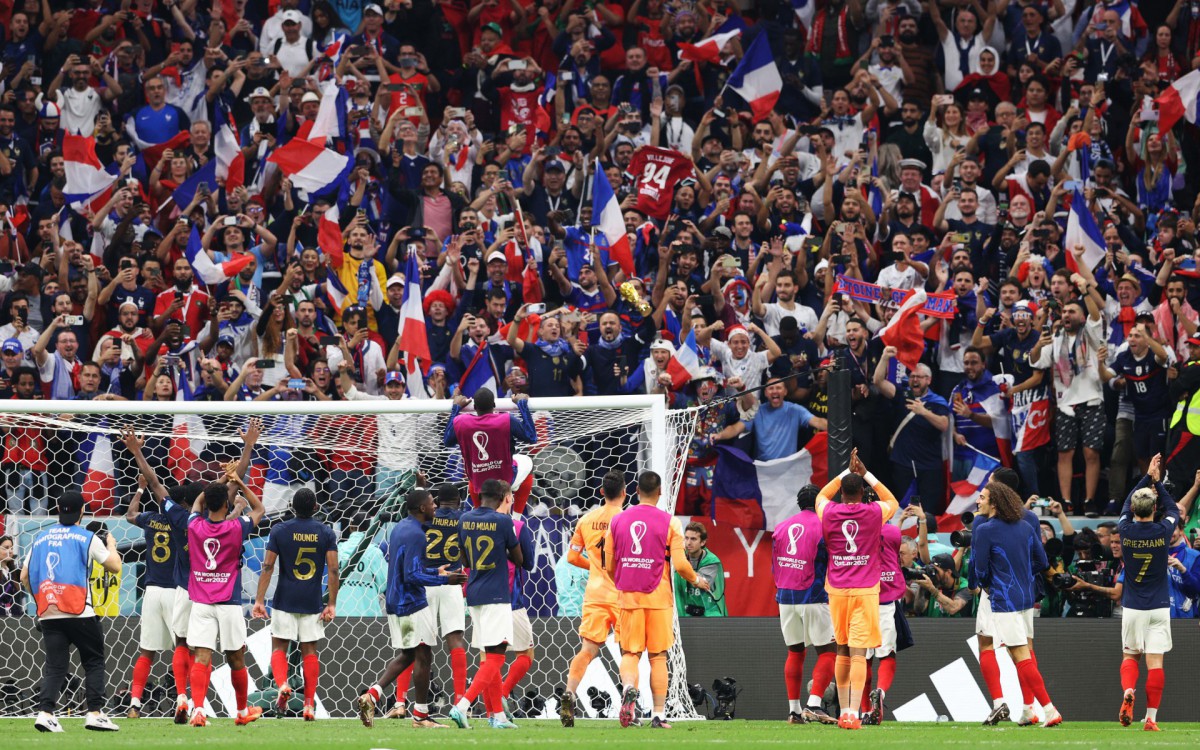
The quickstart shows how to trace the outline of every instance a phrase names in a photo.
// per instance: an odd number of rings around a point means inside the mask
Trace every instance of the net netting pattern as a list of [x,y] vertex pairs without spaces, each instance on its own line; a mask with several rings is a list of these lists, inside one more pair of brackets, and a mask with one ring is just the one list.
[[[302,404],[240,403],[225,413],[135,412],[129,405],[111,401],[86,414],[73,402],[44,402],[41,412],[0,414],[4,445],[2,470],[7,532],[17,537],[20,554],[40,529],[53,521],[56,494],[67,488],[82,488],[87,504],[85,523],[102,523],[116,538],[125,563],[119,577],[96,570],[92,597],[106,629],[110,709],[124,708],[138,645],[146,557],[169,555],[169,549],[123,518],[137,485],[138,468],[119,437],[122,426],[132,425],[145,440],[143,453],[164,485],[216,479],[223,465],[242,456],[241,432],[253,415],[264,423],[245,481],[267,505],[267,517],[246,545],[242,575],[244,610],[249,618],[271,526],[289,517],[290,494],[303,485],[315,489],[321,507],[318,517],[337,531],[342,584],[337,616],[320,645],[319,716],[354,716],[356,696],[373,681],[393,654],[383,607],[387,563],[379,546],[400,514],[405,493],[422,477],[433,486],[446,481],[465,487],[460,450],[442,445],[449,413],[408,402],[359,401],[320,405],[336,411],[316,414]],[[512,695],[521,717],[555,716],[557,690],[565,684],[570,661],[579,645],[578,620],[587,573],[565,561],[577,515],[598,503],[601,478],[611,468],[625,471],[632,494],[637,473],[658,465],[665,475],[661,507],[671,512],[696,418],[693,411],[671,411],[655,425],[649,406],[544,409],[531,402],[538,442],[516,447],[533,465],[524,513],[533,534],[538,560],[526,588],[536,648],[533,667]],[[23,644],[0,656],[0,715],[31,715],[40,678],[41,640],[31,616],[0,618],[0,642]],[[590,668],[579,691],[585,715],[614,718],[619,704],[619,653],[612,639]],[[252,620],[247,648],[252,697],[258,692],[266,706],[272,690],[269,621]],[[143,716],[169,715],[175,702],[170,652],[158,654],[143,701]],[[668,713],[675,718],[696,717],[687,689],[686,667],[678,639],[669,655],[670,681]],[[447,650],[434,648],[434,706],[446,707],[452,689]],[[72,674],[60,704],[66,710],[83,708],[82,672]],[[229,692],[217,667],[209,697],[219,715],[227,715]],[[293,688],[301,682],[298,651],[290,656]],[[155,508],[146,492],[142,510]]]

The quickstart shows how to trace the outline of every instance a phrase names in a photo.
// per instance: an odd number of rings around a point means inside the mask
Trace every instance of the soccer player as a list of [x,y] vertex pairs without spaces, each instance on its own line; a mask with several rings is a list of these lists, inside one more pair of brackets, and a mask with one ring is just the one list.
[[1126,563],[1122,596],[1122,637],[1124,657],[1120,669],[1123,697],[1119,715],[1120,722],[1124,727],[1132,723],[1140,656],[1144,654],[1147,668],[1146,692],[1147,706],[1143,729],[1158,732],[1157,713],[1165,681],[1162,657],[1172,649],[1168,568],[1179,563],[1168,554],[1179,515],[1178,507],[1162,485],[1162,457],[1160,453],[1151,459],[1149,470],[1125,501],[1118,524],[1123,559]]
[[[295,518],[274,526],[270,532],[251,617],[266,619],[265,599],[278,561],[280,565],[280,576],[272,601],[271,629],[272,639],[271,668],[278,691],[277,711],[280,716],[286,711],[293,691],[288,682],[288,649],[290,643],[298,643],[301,651],[304,688],[303,720],[315,721],[315,696],[319,675],[317,642],[323,638],[325,625],[336,617],[336,603],[340,582],[339,577],[336,535],[329,526],[312,518],[317,510],[317,496],[310,488],[302,487],[293,494],[291,505]],[[323,604],[322,583],[328,570],[328,604]]]
[[[178,553],[168,516],[160,510],[142,510],[141,501],[147,487],[146,476],[138,475],[138,488],[134,494],[126,514],[126,520],[144,531],[146,553],[144,559],[145,573],[144,582],[145,588],[139,622],[140,634],[139,653],[133,669],[128,718],[139,719],[145,686],[158,653],[175,648],[175,639],[171,629],[172,612],[175,598],[174,564]],[[186,678],[181,682],[176,674],[177,695],[186,695]]]
[[[973,565],[969,565],[967,572],[969,589],[981,591],[976,616],[976,634],[978,642],[980,668],[993,703],[993,708],[983,722],[983,726],[994,726],[1009,718],[1011,712],[1004,699],[999,666],[995,652],[994,630],[991,604],[987,590],[979,585]],[[1020,727],[1036,724],[1040,721],[1034,711],[1034,698],[1026,682],[1021,682],[1023,709],[1017,723]],[[1021,484],[1018,472],[1011,468],[1000,467],[992,474],[992,481],[1004,484],[1016,492]],[[1031,510],[1024,508],[1021,516],[1039,539],[1041,534],[1040,519]],[[1027,621],[1026,639],[1031,659],[1036,667],[1037,661],[1033,646],[1033,618]],[[991,516],[981,508],[972,521],[972,536]],[[1041,575],[1034,575],[1035,599],[1040,599],[1044,594]]]
[[511,511],[510,507],[510,513],[514,518],[514,528],[522,553],[523,563],[518,565],[510,561],[508,565],[511,593],[511,601],[513,617],[513,637],[508,650],[515,654],[514,661],[503,678],[501,688],[502,700],[508,714],[516,713],[511,696],[515,687],[530,669],[534,655],[532,626],[527,613],[528,602],[524,592],[524,585],[529,579],[530,571],[534,570],[535,554],[532,534],[524,519]]
[[[255,721],[262,713],[261,707],[247,707],[248,674],[245,664],[246,623],[242,612],[241,593],[241,564],[244,542],[266,513],[259,497],[245,485],[234,464],[230,463],[223,478],[206,486],[193,505],[188,527],[189,547],[195,551],[190,561],[189,595],[193,603],[188,625],[188,644],[194,651],[194,663],[190,675],[193,709],[190,724],[195,727],[207,726],[207,721],[203,706],[209,682],[212,653],[220,644],[231,671],[230,678],[234,690],[237,713],[235,724],[241,726]],[[231,486],[246,498],[250,507],[250,514],[236,518],[229,518]]]
[[[441,633],[444,645],[449,652],[454,690],[453,701],[457,701],[466,691],[467,662],[465,633],[465,616],[466,608],[462,587],[446,585],[427,588],[425,595]],[[453,570],[460,569],[462,556],[458,536],[458,524],[462,513],[460,492],[453,484],[445,483],[439,487],[436,497],[436,509],[431,518],[424,522],[427,544],[426,552],[428,565],[437,569],[447,564]],[[403,718],[407,713],[406,706],[412,672],[411,666],[397,678],[396,703],[384,718]]]
[[[463,468],[468,480],[470,493],[473,498],[479,498],[483,483],[489,479],[496,479],[511,484],[514,478],[513,443],[518,439],[528,443],[538,442],[532,414],[529,410],[527,393],[514,395],[513,400],[517,405],[519,417],[495,412],[495,395],[490,389],[480,388],[471,400],[460,394],[455,395],[443,441],[447,447],[459,446],[462,452]],[[459,413],[473,400],[475,409],[475,414]]]
[[[903,617],[903,599],[906,589],[900,562],[900,551],[902,544],[902,537],[898,526],[885,523],[881,530],[881,572],[879,597],[881,646],[872,650],[872,656],[878,660],[877,670],[878,678],[875,689],[868,692],[869,707],[861,717],[863,725],[880,725],[884,717],[884,699],[894,679],[896,671],[896,656],[898,641],[897,617]],[[897,603],[901,604],[901,612],[897,615]]]
[[624,473],[618,470],[610,470],[602,479],[603,504],[585,513],[578,521],[571,539],[567,558],[569,563],[589,571],[583,600],[582,615],[579,633],[581,641],[580,649],[571,662],[566,686],[560,704],[560,721],[564,727],[573,727],[578,697],[576,693],[590,663],[598,655],[610,632],[617,625],[618,613],[617,607],[618,593],[609,574],[605,569],[602,553],[605,536],[614,517],[621,512],[626,495]]
[[1048,728],[1062,724],[1063,717],[1052,704],[1036,663],[1032,658],[1028,644],[1028,635],[1032,630],[1033,608],[1036,603],[1034,577],[1049,566],[1040,537],[1023,519],[1024,507],[1017,493],[1005,484],[992,480],[980,493],[978,501],[980,512],[990,518],[977,527],[972,539],[972,562],[979,585],[988,591],[991,610],[991,626],[994,640],[1005,645],[1016,666],[1018,678],[1022,684],[1043,707],[1046,719],[1044,726]]
[[513,502],[511,486],[507,481],[490,478],[481,483],[479,495],[481,506],[461,514],[459,525],[459,539],[465,554],[464,561],[469,569],[466,592],[466,601],[473,625],[472,645],[484,652],[484,658],[466,692],[449,711],[449,716],[459,728],[469,728],[467,713],[472,702],[482,694],[487,711],[491,714],[488,725],[497,729],[515,729],[516,725],[509,721],[501,701],[501,675],[508,646],[513,640],[512,597],[506,560],[522,566],[524,560],[512,517],[508,514]]
[[[820,491],[816,503],[816,512],[822,523],[822,533],[829,558],[826,587],[836,643],[835,678],[838,686],[840,713],[837,725],[845,730],[862,728],[858,710],[865,687],[867,672],[867,650],[881,647],[879,595],[880,590],[882,527],[897,511],[898,504],[891,491],[866,470],[854,449],[851,454],[850,467],[832,480]],[[877,504],[864,502],[865,483],[869,484],[881,502]],[[840,504],[831,500],[840,488],[842,497]]]
[[431,647],[437,640],[435,615],[427,600],[427,591],[442,588],[457,588],[466,578],[461,572],[449,572],[447,563],[433,569],[428,554],[425,527],[435,515],[434,499],[427,489],[416,488],[407,495],[408,516],[393,528],[388,541],[388,577],[386,603],[393,647],[400,649],[400,654],[389,662],[380,678],[359,699],[359,715],[365,726],[372,727],[376,706],[384,694],[384,686],[389,685],[402,673],[411,669],[415,680],[416,698],[412,713],[414,728],[436,728],[445,727],[429,718],[429,684],[432,658]]
[[643,652],[648,652],[653,705],[652,728],[671,728],[664,715],[668,686],[667,652],[674,642],[674,600],[670,575],[665,561],[670,559],[672,568],[691,585],[708,592],[710,584],[693,569],[684,552],[682,535],[669,513],[657,507],[661,494],[661,478],[657,473],[648,471],[640,475],[638,481],[638,504],[616,515],[611,521],[604,540],[603,554],[605,566],[618,592],[618,613],[617,635],[622,654],[620,673],[623,690],[619,717],[622,728],[636,723],[640,658]]
[[[773,573],[780,613],[780,623],[788,653],[784,671],[789,704],[788,724],[801,724],[809,722],[836,723],[822,708],[823,696],[833,677],[836,647],[825,584],[828,559],[815,506],[820,489],[808,483],[797,494],[798,513],[778,524],[773,534]],[[807,707],[802,700],[804,660],[807,646],[812,646],[816,655]]]

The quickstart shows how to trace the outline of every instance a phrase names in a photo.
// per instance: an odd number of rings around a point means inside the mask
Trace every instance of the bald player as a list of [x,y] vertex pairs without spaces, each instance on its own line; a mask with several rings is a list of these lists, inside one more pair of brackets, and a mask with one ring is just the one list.
[[657,507],[661,493],[661,476],[648,470],[640,475],[638,481],[638,504],[616,515],[611,521],[604,540],[603,556],[606,570],[611,575],[618,593],[618,611],[617,637],[622,653],[620,672],[623,689],[619,718],[623,728],[636,723],[640,658],[643,652],[648,652],[653,703],[652,728],[670,729],[665,714],[668,680],[666,654],[674,642],[674,598],[667,558],[676,572],[690,584],[705,591],[710,589],[709,582],[694,571],[684,552],[682,534],[670,514]]
[[621,512],[626,495],[624,472],[611,469],[602,479],[603,504],[589,511],[580,518],[572,536],[568,553],[568,563],[590,571],[585,591],[580,629],[581,647],[571,662],[566,686],[560,705],[560,719],[564,727],[573,727],[578,698],[576,692],[589,665],[598,654],[610,631],[616,627],[618,618],[618,594],[611,577],[605,569],[602,555],[604,540],[614,516]]
[[[898,511],[898,504],[891,491],[866,470],[855,449],[851,454],[850,467],[823,488],[817,498],[816,511],[822,522],[822,532],[829,558],[826,585],[837,650],[835,677],[838,687],[840,711],[838,726],[844,729],[860,729],[862,725],[858,710],[866,684],[868,650],[880,647],[882,643],[879,600],[882,553],[882,526]],[[868,483],[879,499],[880,503],[866,502],[865,487]],[[842,502],[832,501],[840,489]]]

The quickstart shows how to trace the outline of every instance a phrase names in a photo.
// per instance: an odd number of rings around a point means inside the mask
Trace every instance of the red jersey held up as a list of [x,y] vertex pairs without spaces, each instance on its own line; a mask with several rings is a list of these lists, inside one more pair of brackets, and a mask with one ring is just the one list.
[[668,149],[647,146],[641,148],[634,154],[628,170],[634,176],[637,193],[636,209],[657,220],[665,220],[671,212],[675,186],[681,181],[693,175],[694,167],[692,162],[682,153]]

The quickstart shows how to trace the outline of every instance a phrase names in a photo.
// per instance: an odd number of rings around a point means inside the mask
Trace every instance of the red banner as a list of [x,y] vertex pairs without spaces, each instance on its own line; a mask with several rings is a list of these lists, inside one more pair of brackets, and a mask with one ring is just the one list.
[[778,608],[775,599],[776,588],[772,577],[772,532],[759,529],[748,529],[726,524],[719,524],[707,517],[696,517],[689,520],[704,524],[708,532],[708,547],[722,562],[726,576],[725,585],[725,597],[729,616],[754,617],[778,617]]

